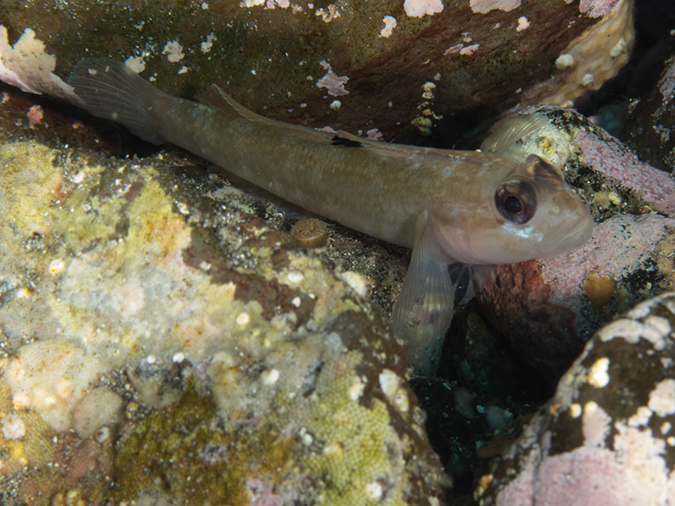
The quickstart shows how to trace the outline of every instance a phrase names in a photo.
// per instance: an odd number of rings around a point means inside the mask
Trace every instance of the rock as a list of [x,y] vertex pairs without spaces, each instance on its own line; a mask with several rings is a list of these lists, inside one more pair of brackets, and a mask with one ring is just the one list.
[[[407,381],[402,350],[386,329],[379,311],[363,298],[364,276],[334,267],[320,250],[305,251],[291,236],[227,203],[198,194],[189,184],[189,169],[172,155],[158,154],[141,160],[107,158],[74,148],[52,148],[42,142],[11,138],[5,133],[0,149],[0,210],[0,323],[1,335],[0,424],[3,453],[0,495],[6,505],[98,504],[151,501],[178,504],[315,504],[439,504],[449,483],[426,437],[423,414]],[[26,127],[28,133],[50,132],[48,124]],[[56,117],[48,110],[42,123]]]
[[[637,152],[642,159],[664,170],[671,172],[675,171],[675,106],[673,98],[675,89],[675,55],[666,62],[665,68],[657,84],[634,108],[629,118],[627,127],[629,131],[627,141]],[[670,41],[671,49],[674,44]]]
[[[527,122],[541,121],[541,127],[530,141],[516,147],[509,155],[523,158],[534,152],[561,168],[566,179],[590,204],[597,226],[592,238],[579,248],[558,256],[512,265],[499,266],[479,298],[482,310],[495,327],[505,334],[520,353],[554,383],[580,353],[584,344],[600,326],[610,321],[615,314],[625,311],[639,302],[673,287],[673,253],[675,246],[675,183],[669,174],[643,163],[618,141],[574,111],[546,108],[529,110],[495,125],[494,132],[503,127],[517,129]],[[491,136],[483,144],[484,151],[495,149]]]
[[215,81],[247,107],[265,116],[310,126],[335,128],[389,140],[406,128],[417,127],[427,134],[441,117],[479,108],[500,112],[521,102],[566,105],[582,94],[597,89],[626,63],[633,41],[632,0],[542,1],[534,8],[517,0],[473,0],[467,3],[418,0],[379,2],[314,2],[279,0],[246,0],[239,2],[168,2],[161,0],[131,4],[112,3],[94,4],[86,0],[58,3],[52,8],[9,0],[0,5],[0,19],[13,43],[23,34],[20,55],[0,38],[0,79],[28,90],[48,92],[67,99],[70,95],[52,74],[54,60],[33,54],[40,49],[33,36],[47,44],[46,53],[55,55],[58,76],[66,76],[76,61],[85,56],[105,56],[122,59],[167,92],[191,98]]
[[509,451],[494,466],[492,472],[482,477],[474,496],[480,505],[525,505],[544,504],[553,506],[565,504],[666,505],[675,497],[675,475],[673,471],[675,448],[673,429],[675,422],[675,342],[672,331],[675,320],[675,293],[670,292],[640,304],[625,315],[601,329],[586,346],[585,350],[559,382],[555,396],[541,409]]

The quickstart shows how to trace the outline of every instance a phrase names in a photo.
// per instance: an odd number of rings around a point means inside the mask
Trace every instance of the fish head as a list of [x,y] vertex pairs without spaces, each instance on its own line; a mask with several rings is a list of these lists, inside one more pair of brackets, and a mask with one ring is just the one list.
[[439,245],[447,257],[468,264],[495,264],[514,263],[558,254],[572,249],[588,241],[595,225],[588,206],[568,185],[555,167],[536,155],[530,155],[525,162],[513,162],[510,169],[494,171],[494,178],[489,178],[479,189],[479,205],[464,205],[442,208],[435,215],[434,225]]

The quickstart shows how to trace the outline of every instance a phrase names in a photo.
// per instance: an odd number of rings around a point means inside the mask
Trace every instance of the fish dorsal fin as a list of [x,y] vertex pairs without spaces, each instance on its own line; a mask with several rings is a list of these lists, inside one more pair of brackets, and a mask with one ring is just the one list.
[[205,93],[199,95],[195,98],[202,103],[218,109],[232,116],[244,118],[253,121],[271,121],[257,114],[240,104],[218,86],[216,84],[212,84]]
[[235,100],[216,85],[212,84],[206,92],[196,97],[201,103],[218,109],[229,116],[232,120],[241,119],[251,121],[260,125],[265,125],[307,140],[314,142],[322,142],[328,144],[332,144],[332,140],[337,134],[339,137],[351,135],[345,132],[336,133],[323,131],[312,128],[271,119],[255,113],[242,105]]
[[437,153],[438,158],[447,159],[449,151],[430,148],[422,148],[376,141],[357,136],[343,130],[330,132],[271,119],[257,114],[240,104],[216,85],[212,84],[206,92],[196,97],[201,103],[218,109],[228,115],[232,120],[243,119],[274,128],[300,138],[315,142],[320,142],[334,146],[338,149],[350,149],[357,148],[367,150],[384,157],[391,158],[408,158],[417,156],[421,150],[426,151],[427,158],[431,157],[432,153]]

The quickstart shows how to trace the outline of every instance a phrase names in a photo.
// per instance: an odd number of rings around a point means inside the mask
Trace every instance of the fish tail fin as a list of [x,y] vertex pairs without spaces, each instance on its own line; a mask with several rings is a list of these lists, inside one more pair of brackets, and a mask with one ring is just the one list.
[[115,121],[126,127],[130,132],[147,141],[157,144],[166,142],[157,130],[152,112],[157,97],[166,96],[163,92],[142,78],[123,63],[107,58],[86,58],[79,61],[73,69],[68,79],[68,84],[74,88],[74,92],[84,103],[84,107],[91,115]]

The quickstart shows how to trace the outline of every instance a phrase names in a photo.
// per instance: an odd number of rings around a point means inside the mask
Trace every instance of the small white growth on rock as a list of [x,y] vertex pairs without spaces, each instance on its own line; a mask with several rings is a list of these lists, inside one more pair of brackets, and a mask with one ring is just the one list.
[[237,316],[236,320],[237,324],[242,325],[242,326],[248,324],[250,321],[250,316],[246,313],[241,313]]
[[470,55],[474,53],[479,47],[480,44],[475,44],[465,47],[459,51],[460,56],[461,55]]
[[594,401],[589,401],[584,406],[584,410],[582,420],[582,431],[586,446],[591,446],[604,447],[606,438],[610,431],[611,427],[610,425],[612,420],[610,416]]
[[312,445],[314,441],[314,439],[312,435],[308,432],[307,432],[305,428],[302,428],[299,432],[303,445],[307,446],[308,447]]
[[555,65],[558,70],[564,70],[572,67],[575,63],[574,56],[568,53],[564,53],[559,56],[555,61]]
[[25,425],[22,418],[15,414],[11,414],[4,418],[2,425],[2,431],[3,437],[7,440],[14,440],[22,438],[25,434],[26,430]]
[[213,44],[213,42],[218,39],[217,38],[213,33],[211,33],[206,37],[206,41],[202,42],[200,46],[201,46],[201,50],[203,53],[207,53],[211,51]]
[[163,49],[162,54],[166,54],[168,61],[173,63],[181,61],[185,56],[182,51],[183,48],[177,40],[173,40],[166,43]]
[[329,68],[326,74],[322,78],[317,81],[316,86],[320,88],[327,88],[329,96],[341,96],[346,95],[350,92],[344,88],[350,77],[346,76],[337,76],[333,70]]
[[34,129],[36,125],[40,124],[44,116],[44,111],[41,106],[36,104],[30,107],[26,114],[29,121],[29,128]]
[[396,27],[397,23],[396,19],[392,16],[384,16],[383,19],[385,26],[381,31],[379,37],[388,38],[392,33],[394,28]]
[[383,134],[377,128],[373,128],[366,131],[366,138],[370,140],[374,140],[379,141],[383,139]]
[[145,69],[145,62],[143,56],[139,56],[135,57],[130,57],[125,60],[124,63],[126,67],[137,73],[143,72]]
[[292,271],[287,274],[287,278],[289,282],[293,283],[297,283],[301,282],[304,278],[303,274],[297,271]]
[[605,357],[597,360],[591,367],[588,374],[588,383],[593,386],[597,388],[603,388],[608,384],[610,379],[608,373],[608,367],[610,362],[609,358]]
[[582,78],[582,85],[589,88],[593,87],[595,80],[594,75],[590,73],[586,73]]
[[297,308],[299,308],[301,304],[301,300],[300,297],[296,296],[292,301],[292,304]]
[[65,262],[61,259],[55,259],[50,262],[49,269],[50,273],[53,275],[57,275],[62,273],[65,267]]
[[460,43],[450,47],[444,51],[444,56],[448,56],[452,54],[457,53],[464,47],[462,43]]
[[242,0],[239,5],[242,7],[250,8],[256,6],[263,5],[265,2],[265,0]]
[[432,82],[429,81],[424,83],[422,87],[423,91],[422,97],[428,100],[432,100],[434,97],[434,91],[436,88],[436,84]]
[[[602,328],[598,333],[598,337],[604,342],[620,337],[625,339],[628,343],[635,344],[642,338],[650,342],[656,351],[663,350],[666,344],[665,337],[670,331],[670,325],[666,319],[661,317],[650,316],[643,323],[625,318],[618,319]],[[639,305],[627,315],[633,316],[633,311],[644,309]]]
[[520,32],[525,30],[530,27],[530,23],[527,17],[523,16],[522,16],[518,18],[518,24],[515,31]]
[[400,376],[390,369],[384,369],[379,376],[379,381],[381,389],[390,402],[402,412],[407,412],[409,408],[409,401],[407,393],[403,385]]
[[660,428],[660,431],[662,435],[667,435],[670,431],[672,428],[672,424],[669,422],[667,421],[663,423]]
[[577,418],[582,415],[582,410],[580,404],[576,403],[574,403],[570,405],[569,412],[571,417],[576,419]]
[[320,8],[315,11],[315,16],[320,16],[324,22],[328,23],[334,19],[340,17],[340,13],[337,10],[335,4],[329,4],[326,9]]
[[637,410],[635,414],[630,417],[627,421],[627,425],[631,427],[638,427],[647,425],[653,413],[651,409],[645,406],[640,406]]
[[423,17],[426,15],[433,15],[442,12],[444,7],[441,0],[405,0],[404,7],[406,14],[410,17]]
[[271,385],[275,384],[278,380],[280,376],[280,372],[276,368],[272,368],[263,372],[261,375],[262,382],[266,385]]
[[349,389],[349,395],[351,400],[356,401],[360,398],[365,388],[365,382],[361,378],[357,377],[353,384]]
[[624,37],[621,37],[619,41],[610,51],[610,57],[615,58],[627,53],[628,51],[628,46]]
[[376,482],[372,482],[367,485],[366,490],[368,495],[374,500],[379,501],[382,497],[384,491],[382,485]]
[[185,357],[184,353],[180,352],[177,353],[172,356],[172,360],[173,362],[178,364],[182,363],[185,359]]
[[675,380],[671,379],[667,379],[660,382],[652,392],[650,393],[648,406],[660,417],[664,417],[675,414]]
[[347,284],[356,292],[358,296],[365,298],[368,294],[368,278],[364,275],[360,273],[353,271],[347,271],[340,273],[340,278]]
[[336,111],[340,109],[342,105],[341,101],[337,100],[334,100],[330,105],[329,107],[333,110]]
[[470,7],[473,13],[485,14],[492,10],[501,10],[508,12],[520,6],[522,0],[470,0]]
[[110,438],[111,433],[110,429],[106,426],[100,428],[94,433],[94,438],[99,444],[103,444],[104,442]]

